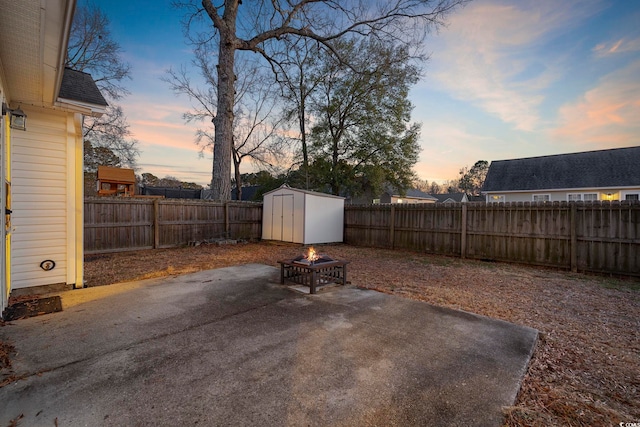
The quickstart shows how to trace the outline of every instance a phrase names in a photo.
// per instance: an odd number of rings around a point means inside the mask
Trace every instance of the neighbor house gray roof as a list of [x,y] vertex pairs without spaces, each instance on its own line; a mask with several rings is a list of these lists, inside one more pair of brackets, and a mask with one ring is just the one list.
[[87,73],[65,68],[58,97],[62,98],[102,106],[107,106],[108,104],[101,93],[91,75]]
[[598,188],[640,186],[640,146],[634,147],[556,155],[508,160],[496,161],[491,162],[483,187],[483,192],[548,190],[556,189]]
[[407,189],[404,195],[401,194],[401,191],[395,188],[387,188],[386,193],[390,196],[398,197],[417,198],[429,200],[438,200],[433,196],[420,190],[413,188]]
[[439,203],[443,203],[448,200],[450,200],[454,202],[461,203],[465,194],[466,193],[461,193],[457,193],[435,194],[431,195],[437,199]]

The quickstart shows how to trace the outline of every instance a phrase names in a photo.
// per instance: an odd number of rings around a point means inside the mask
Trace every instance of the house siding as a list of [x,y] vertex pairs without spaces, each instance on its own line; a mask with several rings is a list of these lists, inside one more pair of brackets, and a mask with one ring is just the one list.
[[391,196],[390,199],[390,203],[401,203],[408,204],[429,203],[436,203],[436,200],[420,198],[405,197],[395,196]]
[[575,194],[598,193],[598,200],[603,201],[624,200],[626,194],[640,192],[640,187],[630,187],[622,189],[621,188],[613,189],[587,189],[583,188],[558,191],[559,190],[542,190],[534,192],[530,191],[526,192],[486,192],[486,201],[489,203],[493,201],[491,196],[505,196],[503,202],[532,202],[534,194],[538,195],[547,194],[550,196],[550,202],[559,201],[568,201],[568,194]]
[[[74,230],[69,230],[69,217],[75,214],[69,210],[69,171],[68,126],[69,114],[50,110],[23,108],[28,115],[27,132],[14,132],[12,136],[12,189],[12,224],[13,228],[11,258],[12,267],[11,288],[16,289],[28,287],[67,283],[69,263],[68,258],[70,239],[74,239]],[[46,271],[40,268],[40,263],[45,260],[53,260],[56,264],[54,269]]]

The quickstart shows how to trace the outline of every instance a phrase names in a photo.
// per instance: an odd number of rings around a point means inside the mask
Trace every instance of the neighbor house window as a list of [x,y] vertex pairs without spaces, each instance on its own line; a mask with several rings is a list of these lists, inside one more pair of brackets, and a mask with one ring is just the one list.
[[598,194],[596,193],[569,193],[567,196],[567,200],[570,201],[597,201],[598,199]]
[[381,203],[381,199],[377,198],[378,199],[373,199],[373,204],[379,204]]
[[492,195],[489,197],[489,201],[492,202],[505,202],[505,196],[503,195]]
[[534,194],[532,197],[533,202],[546,202],[550,201],[550,194]]
[[636,193],[637,194],[626,194],[625,196],[625,200],[640,200],[640,194]]

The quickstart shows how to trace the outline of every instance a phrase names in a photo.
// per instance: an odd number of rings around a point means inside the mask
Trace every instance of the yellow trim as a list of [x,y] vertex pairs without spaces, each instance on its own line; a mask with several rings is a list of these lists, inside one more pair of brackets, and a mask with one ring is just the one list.
[[[5,206],[6,209],[11,209],[11,142],[11,132],[9,120],[4,120],[5,127],[4,160],[3,158],[4,164],[5,174],[4,178]],[[4,264],[5,270],[5,285],[6,299],[7,301],[11,291],[11,221],[10,216],[5,214],[5,255]]]
[[75,288],[82,288],[84,285],[83,271],[84,253],[84,176],[83,169],[84,165],[83,150],[83,137],[82,126],[83,116],[76,112],[73,116],[74,120],[75,134],[75,156],[74,160],[75,192],[75,267],[75,275],[76,279],[75,284]]
[[66,119],[67,131],[67,254],[66,284],[72,284],[76,288],[81,288],[83,284],[83,175],[83,170],[81,114],[67,113]]

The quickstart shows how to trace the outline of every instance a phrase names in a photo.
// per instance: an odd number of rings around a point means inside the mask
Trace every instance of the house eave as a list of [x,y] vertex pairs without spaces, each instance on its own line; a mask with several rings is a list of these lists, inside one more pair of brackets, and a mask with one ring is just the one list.
[[[20,106],[53,107],[58,96],[64,70],[66,51],[77,0],[22,0],[17,2],[3,2],[3,22],[0,28],[0,51],[2,55],[0,67],[0,74],[6,102],[13,108]],[[26,74],[30,78],[20,78]]]
[[60,46],[64,47],[63,49],[59,49],[56,72],[56,78],[55,82],[52,102],[55,102],[59,93],[64,73],[67,50],[72,24],[76,6],[76,0],[66,0],[64,19],[63,30],[61,36]]
[[75,112],[94,117],[100,117],[106,113],[106,106],[96,104],[86,103],[81,102],[73,100],[62,98],[58,98],[57,103],[56,101],[55,106],[68,111]]

